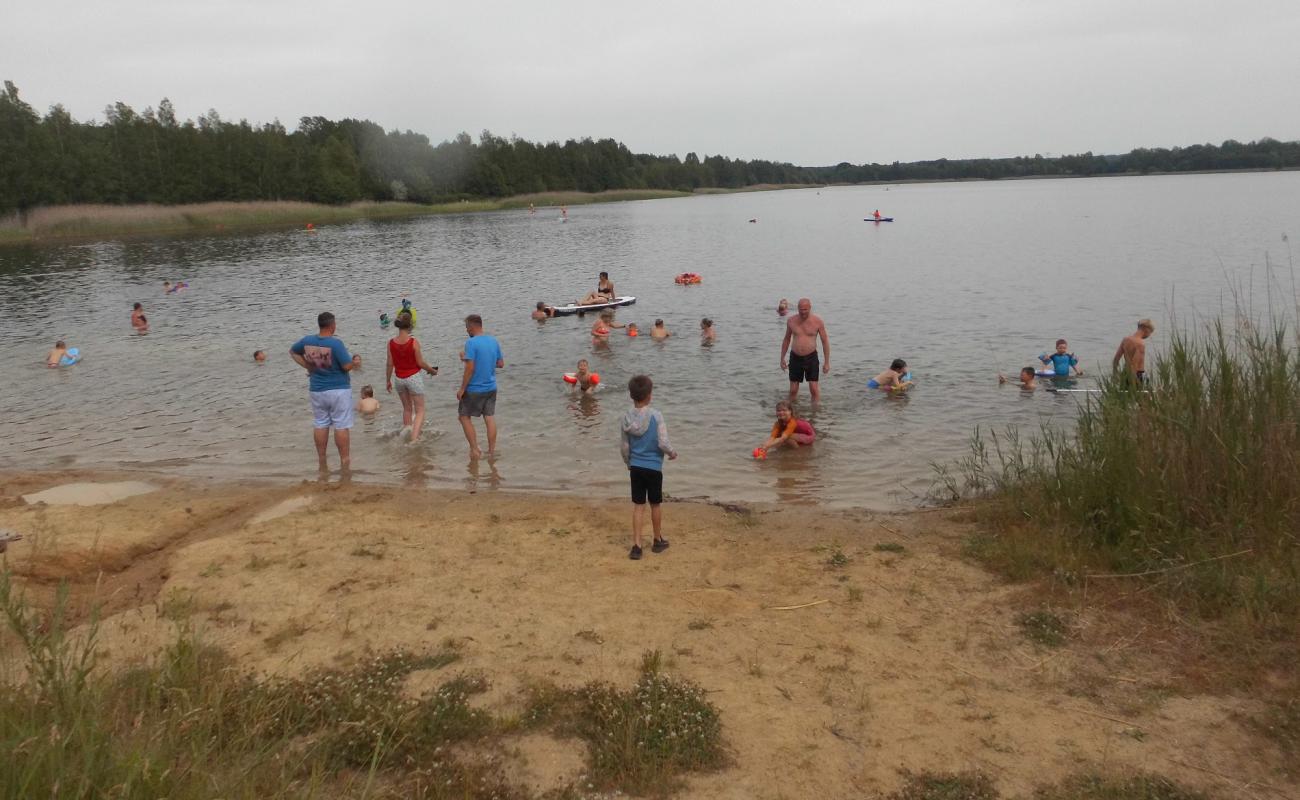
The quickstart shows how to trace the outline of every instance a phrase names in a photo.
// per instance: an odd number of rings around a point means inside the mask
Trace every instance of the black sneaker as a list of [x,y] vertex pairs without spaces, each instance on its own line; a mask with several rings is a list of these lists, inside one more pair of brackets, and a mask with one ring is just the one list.
[[629,553],[629,558],[632,560],[640,560],[642,556],[642,548],[637,545],[633,545]]
[[669,544],[668,540],[660,538],[653,541],[652,548],[652,552],[657,553],[662,552],[668,548]]

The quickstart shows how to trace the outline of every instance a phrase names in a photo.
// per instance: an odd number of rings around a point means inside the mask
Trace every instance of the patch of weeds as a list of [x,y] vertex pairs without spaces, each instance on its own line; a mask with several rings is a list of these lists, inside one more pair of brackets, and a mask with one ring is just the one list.
[[1262,718],[1253,718],[1249,720],[1252,726],[1261,734],[1276,744],[1290,763],[1295,764],[1300,757],[1300,699],[1293,698],[1284,703],[1273,704],[1267,708]]
[[874,545],[873,550],[877,552],[897,553],[901,553],[906,550],[905,546],[900,543],[894,542],[882,542]]
[[688,629],[694,631],[704,630],[713,628],[713,621],[706,619],[693,619],[688,624]]
[[1161,776],[1142,774],[1125,777],[1106,777],[1095,774],[1083,774],[1070,777],[1058,785],[1040,788],[1035,791],[1034,800],[1208,800],[1207,795],[1184,788]]
[[1068,626],[1064,619],[1056,613],[1044,609],[1038,611],[1022,613],[1016,619],[1016,623],[1021,629],[1024,636],[1031,641],[1042,646],[1053,648],[1062,646],[1066,641],[1068,633]]
[[847,587],[848,602],[853,603],[861,603],[864,595],[863,591],[860,587],[852,586]]
[[196,609],[196,600],[191,593],[181,590],[172,590],[166,597],[158,610],[161,616],[172,621],[182,621],[190,617]]
[[497,524],[501,523],[502,519],[500,515],[493,513],[489,515],[489,522],[492,524]]
[[300,637],[310,630],[301,620],[290,620],[285,625],[263,640],[265,645],[272,651],[278,650],[282,645],[289,641]]
[[561,527],[559,528],[552,527],[547,532],[548,535],[558,538],[563,538],[569,536],[571,533],[570,529]]
[[254,553],[245,565],[245,569],[252,571],[260,571],[270,566],[275,562],[269,559],[265,559]]
[[583,629],[574,634],[574,637],[594,644],[601,645],[604,643],[603,637],[592,629]]
[[222,575],[223,568],[222,565],[216,562],[211,562],[199,573],[199,577],[205,578],[218,577]]
[[682,773],[720,768],[725,761],[718,710],[709,702],[703,689],[692,683],[660,674],[663,659],[659,651],[650,651],[643,655],[641,676],[627,689],[604,683],[591,683],[579,689],[562,689],[552,686],[532,686],[523,722],[527,725],[546,726],[560,735],[578,736],[588,743],[590,781],[600,790],[615,789],[634,794],[665,794],[678,786]]
[[377,560],[382,560],[384,557],[384,552],[379,550],[371,550],[368,546],[362,545],[352,550],[349,554],[356,557],[368,557]]
[[825,563],[828,569],[838,569],[846,567],[850,562],[849,557],[844,553],[840,547],[837,546],[832,549],[831,555],[827,558]]
[[945,773],[929,772],[915,773],[904,771],[904,787],[889,796],[889,800],[997,800],[1000,796],[989,777],[977,771],[958,773]]

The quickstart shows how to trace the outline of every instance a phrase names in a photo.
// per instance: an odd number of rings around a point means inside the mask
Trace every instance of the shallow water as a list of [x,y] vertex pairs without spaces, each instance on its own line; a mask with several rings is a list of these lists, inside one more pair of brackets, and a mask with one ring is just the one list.
[[[647,372],[681,458],[667,466],[666,490],[673,495],[890,507],[912,503],[931,486],[931,463],[961,456],[974,426],[1068,424],[1081,396],[1027,395],[995,384],[997,370],[1013,373],[1064,335],[1090,373],[1106,362],[1139,316],[1156,319],[1158,350],[1170,313],[1218,313],[1236,283],[1258,302],[1292,296],[1288,241],[1300,221],[1300,172],[860,187],[725,195],[575,207],[564,224],[552,209],[436,217],[269,233],[0,249],[0,313],[8,381],[0,441],[0,468],[111,466],[219,476],[312,477],[315,471],[305,377],[286,351],[325,308],[340,316],[339,336],[367,362],[352,385],[375,384],[384,407],[353,430],[354,467],[362,480],[569,491],[604,497],[625,492],[617,428],[630,375]],[[813,449],[752,459],[788,386],[778,363],[783,321],[773,312],[777,299],[805,296],[827,321],[833,353],[820,408],[810,414],[820,436]],[[472,465],[454,411],[465,313],[480,312],[505,351],[498,406],[501,458]],[[400,402],[383,394],[385,332],[377,323],[378,308],[391,313],[408,292],[420,314],[416,334],[440,377],[426,379],[429,409],[425,441],[411,447],[393,435],[400,424]],[[528,315],[534,301],[568,302],[593,288],[600,269],[610,270],[618,292],[640,298],[618,316],[647,330],[659,316],[676,335],[665,343],[616,335],[607,347],[592,347],[589,317],[532,322]],[[890,399],[863,386],[895,356],[908,359],[919,385],[908,397]],[[604,380],[595,398],[576,399],[559,378],[586,357]],[[42,357],[57,337],[81,348],[85,360],[73,368],[45,369]],[[152,332],[135,336],[128,323],[131,303],[143,301]],[[717,344],[702,348],[697,329],[702,315],[716,320]],[[701,286],[677,287],[671,277],[686,270],[704,274]],[[184,294],[163,296],[163,279],[189,281]],[[898,221],[884,224],[862,222],[875,207]],[[1266,254],[1282,277],[1265,281]],[[252,364],[255,348],[268,350],[269,364]]]

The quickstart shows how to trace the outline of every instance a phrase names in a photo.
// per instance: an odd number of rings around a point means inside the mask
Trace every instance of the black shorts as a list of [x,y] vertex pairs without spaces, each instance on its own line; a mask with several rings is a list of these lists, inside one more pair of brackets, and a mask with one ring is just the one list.
[[644,505],[648,500],[651,505],[659,505],[662,501],[662,489],[663,475],[662,471],[633,466],[629,467],[632,502],[637,505]]
[[789,361],[789,379],[791,383],[812,382],[818,382],[820,369],[818,355],[815,351],[806,355],[790,354]]

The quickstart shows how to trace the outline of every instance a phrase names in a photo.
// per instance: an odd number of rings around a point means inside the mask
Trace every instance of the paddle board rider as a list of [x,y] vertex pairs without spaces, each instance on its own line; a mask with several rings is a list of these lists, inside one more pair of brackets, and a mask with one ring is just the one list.
[[881,212],[877,209],[873,211],[873,216],[876,221],[882,219]]
[[578,305],[591,305],[609,302],[616,298],[614,286],[610,280],[608,272],[603,271],[599,273],[598,285],[595,291],[587,295],[576,304]]
[[[790,384],[789,396],[792,403],[797,397],[800,383],[808,381],[812,402],[816,403],[820,400],[819,379],[821,372],[830,373],[830,345],[825,323],[820,317],[811,313],[811,300],[802,297],[797,304],[798,314],[787,319],[785,336],[782,343],[780,365],[782,370],[788,369]],[[819,365],[817,347],[820,338],[825,364]]]

